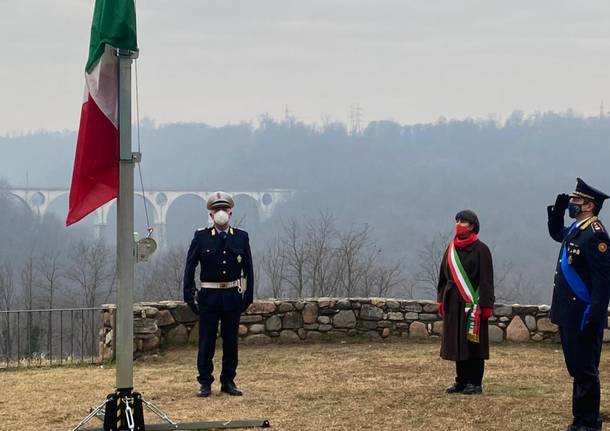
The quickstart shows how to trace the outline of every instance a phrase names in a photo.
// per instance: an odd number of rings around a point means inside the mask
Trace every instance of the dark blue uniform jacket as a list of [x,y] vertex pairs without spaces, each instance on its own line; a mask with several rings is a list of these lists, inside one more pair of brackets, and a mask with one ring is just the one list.
[[[605,327],[608,313],[608,306],[610,295],[610,240],[604,227],[597,217],[592,217],[580,226],[572,231],[564,226],[564,217],[563,212],[554,211],[554,207],[549,207],[548,229],[552,238],[566,246],[568,263],[581,278],[590,294],[591,304],[589,322]],[[551,309],[551,321],[560,326],[576,329],[580,327],[587,304],[576,296],[568,284],[561,269],[562,259],[562,253],[560,250],[555,276],[553,297]]]
[[253,266],[248,234],[243,230],[232,228],[225,234],[217,232],[215,228],[207,228],[196,231],[188,251],[184,276],[184,302],[193,302],[195,293],[195,273],[197,265],[200,265],[200,281],[205,282],[231,282],[246,277],[246,291],[241,295],[236,288],[226,289],[203,289],[199,296],[200,307],[226,311],[239,310],[244,311],[253,301],[254,281]]

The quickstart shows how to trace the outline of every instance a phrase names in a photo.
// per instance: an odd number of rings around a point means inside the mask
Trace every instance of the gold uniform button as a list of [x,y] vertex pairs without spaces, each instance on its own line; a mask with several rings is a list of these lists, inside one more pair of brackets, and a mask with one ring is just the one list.
[[573,297],[572,300],[575,301],[576,301],[576,297]]
[[228,262],[224,261],[221,263],[225,264]]
[[226,271],[222,271],[223,275],[227,274],[226,273]]
[[223,254],[226,254],[228,252],[224,251],[223,250]]

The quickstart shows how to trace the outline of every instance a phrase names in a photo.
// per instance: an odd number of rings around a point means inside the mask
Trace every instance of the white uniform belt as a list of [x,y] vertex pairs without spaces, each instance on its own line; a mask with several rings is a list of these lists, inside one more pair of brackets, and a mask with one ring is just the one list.
[[236,281],[226,282],[201,282],[201,288],[214,289],[225,289],[234,288],[239,286],[239,280],[234,280]]

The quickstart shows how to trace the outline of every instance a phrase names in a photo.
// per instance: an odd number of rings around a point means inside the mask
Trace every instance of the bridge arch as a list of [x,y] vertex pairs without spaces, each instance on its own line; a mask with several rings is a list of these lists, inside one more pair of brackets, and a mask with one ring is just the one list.
[[171,239],[171,243],[182,244],[189,243],[193,236],[194,231],[209,224],[208,212],[205,206],[207,200],[198,193],[186,192],[185,193],[173,194],[168,197],[168,202],[165,220],[166,237]]
[[[150,221],[155,230],[155,237],[161,247],[167,244],[168,229],[181,232],[177,240],[182,241],[192,238],[192,230],[209,224],[205,204],[212,191],[164,190],[151,190],[144,192],[135,192],[136,230],[142,235],[146,235],[145,226],[144,208],[142,204],[142,194],[146,200]],[[233,195],[236,202],[234,213],[234,223],[243,218],[244,227],[264,222],[271,216],[277,206],[293,198],[294,191],[281,189],[271,189],[259,191],[227,191]],[[64,189],[32,188],[13,188],[5,187],[0,189],[18,201],[34,217],[38,217],[41,221],[47,212],[54,212],[62,219],[67,213],[67,199],[70,190]],[[87,223],[93,223],[97,236],[102,235],[109,222],[116,223],[114,212],[114,200],[97,210],[85,219]],[[185,214],[180,221],[179,212],[180,206],[184,207]]]
[[33,208],[32,207],[24,197],[19,195],[20,194],[14,193],[10,191],[6,193],[8,198],[13,201],[18,202],[19,205],[23,207],[27,212],[33,216],[35,216],[36,215]]
[[235,206],[233,210],[233,216],[232,220],[235,225],[244,229],[252,228],[261,222],[261,212],[260,203],[258,199],[250,194],[246,193],[236,193],[233,197],[235,202]]
[[[158,220],[159,216],[158,212],[158,207],[148,194],[143,195],[141,192],[135,192],[134,203],[134,211],[139,211],[139,206],[144,215],[147,210],[151,224],[153,224]],[[145,200],[146,211],[144,207],[144,202]]]

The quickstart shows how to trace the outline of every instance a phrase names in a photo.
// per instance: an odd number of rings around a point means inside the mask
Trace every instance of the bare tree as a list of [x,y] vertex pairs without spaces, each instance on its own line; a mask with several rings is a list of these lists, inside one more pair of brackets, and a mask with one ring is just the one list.
[[287,254],[286,254],[281,240],[278,235],[270,246],[262,256],[260,266],[261,272],[265,275],[266,279],[270,286],[272,296],[275,298],[281,298],[284,294],[284,286],[286,275],[285,273],[287,261]]
[[412,297],[413,286],[408,286],[402,271],[402,264],[398,262],[388,266],[380,258],[381,250],[369,240],[370,230],[369,225],[353,226],[343,231],[337,229],[334,218],[329,212],[322,212],[317,219],[308,220],[303,235],[295,220],[286,226],[283,232],[264,254],[262,268],[274,296],[279,297],[285,294],[284,284],[288,284],[297,296],[301,297],[307,294],[314,296],[329,296],[339,294],[347,296],[376,294],[382,296],[398,290],[409,289]]
[[[163,281],[159,278],[163,275],[159,270],[159,257],[154,255],[148,262],[137,264],[135,268],[134,294],[137,301],[151,301],[163,297],[165,287]],[[171,298],[163,298],[167,300]]]
[[185,253],[182,247],[173,246],[162,255],[160,267],[162,272],[165,276],[161,278],[166,280],[166,295],[173,299],[181,299],[183,294],[183,284],[185,261]]
[[284,234],[282,250],[284,251],[285,257],[286,273],[285,280],[291,286],[297,297],[302,297],[304,292],[306,280],[305,274],[308,256],[307,246],[303,240],[301,231],[296,221],[292,220],[291,223],[283,228]]
[[[13,269],[10,261],[5,261],[0,263],[0,310],[11,310],[13,305],[14,298]],[[8,345],[9,350],[12,345],[12,334],[10,330],[10,316],[7,312],[4,316],[4,321],[2,322],[2,328],[0,334],[5,342],[0,343],[0,349],[6,354],[8,354],[8,350],[5,350]]]
[[60,286],[59,281],[62,277],[61,266],[61,253],[57,250],[44,250],[39,257],[35,266],[38,273],[41,274],[41,280],[39,284],[40,289],[46,292],[46,298],[45,305],[50,309],[54,308],[57,290]]
[[367,295],[368,286],[363,286],[364,279],[367,275],[371,275],[375,266],[379,250],[374,244],[372,245],[373,251],[365,260],[363,257],[363,251],[369,240],[369,226],[365,225],[361,228],[357,228],[353,225],[345,232],[338,233],[337,257],[340,263],[341,276],[339,282],[345,295],[349,297],[364,287],[364,294]]
[[312,297],[331,295],[335,292],[338,273],[336,266],[336,251],[333,245],[334,238],[336,234],[335,221],[332,215],[327,212],[321,213],[318,221],[309,221],[307,225],[307,239],[305,248],[308,256],[306,260],[307,279],[309,280],[311,287],[310,293]]
[[[29,310],[33,310],[34,298],[34,260],[33,253],[30,253],[24,260],[20,275],[21,285],[22,292],[23,298],[24,309]],[[28,314],[30,316],[32,315]]]
[[262,264],[260,259],[253,259],[254,285],[254,290],[253,294],[255,298],[259,298],[259,293],[261,290],[261,282]]
[[495,272],[495,278],[494,282],[496,302],[512,303],[522,301],[535,301],[539,298],[533,298],[531,293],[535,292],[534,284],[520,272],[515,271],[512,261],[504,261]]
[[416,299],[416,288],[417,284],[416,280],[409,276],[404,278],[402,283],[400,285],[401,289],[400,290],[401,296],[410,299]]
[[[35,279],[33,250],[30,250],[30,252],[24,260],[20,275],[21,287],[23,298],[24,310],[30,310],[34,309],[35,293]],[[39,347],[41,334],[39,325],[34,323],[33,318],[33,313],[26,313],[26,338],[27,346],[26,350],[28,354],[39,351]]]
[[170,299],[179,300],[182,298],[185,257],[184,247],[174,245],[167,249],[161,251],[153,256],[149,262],[141,263],[136,266],[136,278],[139,298],[146,300]]
[[11,261],[5,261],[0,264],[0,309],[5,310],[11,310],[13,306],[15,293],[14,289],[13,268]]
[[440,272],[440,268],[444,254],[447,249],[447,245],[449,242],[448,235],[444,235],[439,233],[426,242],[421,250],[418,254],[418,261],[417,265],[418,269],[415,279],[418,283],[421,290],[426,294],[436,297]]
[[376,281],[375,283],[376,289],[374,293],[376,296],[383,297],[387,297],[399,286],[404,285],[406,281],[402,273],[402,266],[400,262],[397,262],[390,266],[377,266],[372,269],[372,272]]
[[85,307],[94,307],[96,303],[103,295],[106,302],[115,288],[116,272],[114,266],[113,254],[102,239],[96,240],[92,242],[81,238],[73,247],[69,257],[71,264],[66,272],[66,278],[75,283],[83,300],[82,302]]

